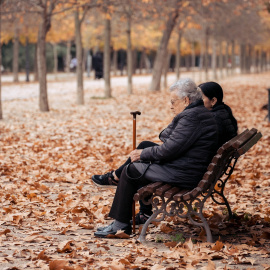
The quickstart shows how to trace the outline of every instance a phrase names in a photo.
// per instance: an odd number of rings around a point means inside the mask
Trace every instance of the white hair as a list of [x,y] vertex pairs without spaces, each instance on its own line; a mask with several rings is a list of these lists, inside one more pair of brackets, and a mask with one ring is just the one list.
[[188,97],[191,103],[196,101],[202,99],[202,93],[200,88],[198,87],[197,86],[193,80],[189,78],[184,78],[175,82],[169,89],[171,92],[176,91],[177,96],[178,96],[181,98]]

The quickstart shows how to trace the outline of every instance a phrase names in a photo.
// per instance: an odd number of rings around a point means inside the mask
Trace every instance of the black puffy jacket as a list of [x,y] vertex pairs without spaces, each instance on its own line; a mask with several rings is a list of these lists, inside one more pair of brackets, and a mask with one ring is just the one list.
[[211,111],[214,114],[218,128],[218,147],[222,146],[223,144],[231,139],[237,135],[237,129],[238,131],[237,123],[236,119],[234,117],[230,108],[230,107],[223,103],[219,104],[216,104]]
[[143,173],[147,165],[146,161],[150,161],[153,162],[148,169],[145,175],[147,179],[154,182],[159,181],[167,182],[178,186],[182,188],[194,188],[198,183],[200,181],[217,149],[217,126],[213,114],[205,108],[201,100],[191,104],[182,112],[176,116],[166,129],[163,130],[160,134],[160,138],[163,143],[162,145],[146,148],[141,152],[141,162],[134,163],[137,169],[141,173]]

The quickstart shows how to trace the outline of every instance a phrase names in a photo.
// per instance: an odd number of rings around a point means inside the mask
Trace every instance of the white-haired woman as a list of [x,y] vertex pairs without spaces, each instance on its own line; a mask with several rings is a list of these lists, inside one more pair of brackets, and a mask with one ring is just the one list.
[[[212,113],[204,107],[201,91],[191,79],[181,79],[170,87],[171,105],[171,109],[175,116],[170,124],[160,134],[160,139],[163,143],[159,145],[154,144],[143,149],[136,149],[130,153],[130,164],[126,165],[122,170],[112,206],[109,215],[114,220],[110,225],[98,229],[94,236],[101,237],[106,237],[110,234],[114,234],[119,230],[124,230],[127,234],[131,234],[131,229],[130,220],[132,216],[132,207],[133,197],[139,188],[152,182],[161,181],[186,189],[194,188],[201,179],[217,149],[217,126]],[[94,183],[99,176],[95,176],[93,178]],[[146,210],[151,211],[150,207],[145,206]],[[138,177],[140,180],[133,180]]]

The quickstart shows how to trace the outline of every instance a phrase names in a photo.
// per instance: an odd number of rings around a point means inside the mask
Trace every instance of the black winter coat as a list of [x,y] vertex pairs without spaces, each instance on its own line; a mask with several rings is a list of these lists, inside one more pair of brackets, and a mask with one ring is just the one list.
[[143,173],[147,165],[146,161],[153,162],[145,173],[145,178],[153,182],[160,181],[167,182],[183,188],[195,188],[200,181],[217,149],[217,126],[213,114],[205,108],[201,100],[191,104],[181,113],[174,117],[173,121],[160,134],[160,138],[163,143],[162,145],[145,148],[141,154],[141,162],[134,163],[139,172]]
[[228,141],[237,135],[237,129],[238,131],[237,123],[236,119],[234,117],[230,108],[230,107],[223,103],[219,104],[216,104],[211,111],[212,111],[215,117],[218,128],[218,147],[221,147],[224,143]]

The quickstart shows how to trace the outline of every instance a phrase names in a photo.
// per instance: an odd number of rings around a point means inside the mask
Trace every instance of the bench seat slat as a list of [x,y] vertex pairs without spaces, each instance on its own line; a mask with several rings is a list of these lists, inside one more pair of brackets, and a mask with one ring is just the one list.
[[196,197],[200,194],[201,194],[202,190],[200,187],[197,187],[195,188],[189,192],[183,195],[183,200],[187,201]]
[[164,197],[166,198],[170,198],[180,191],[180,188],[176,187],[174,187],[165,192]]
[[181,201],[184,194],[185,194],[191,190],[182,190],[180,191],[173,196],[173,199],[176,201]]
[[156,190],[157,189],[165,184],[162,182],[153,182],[155,183],[148,184],[145,188],[146,190],[144,191],[147,191],[151,193],[154,193]]
[[168,184],[164,184],[164,185],[160,187],[157,189],[156,188],[155,194],[158,196],[163,196],[165,192],[169,190],[171,187],[172,186]]

